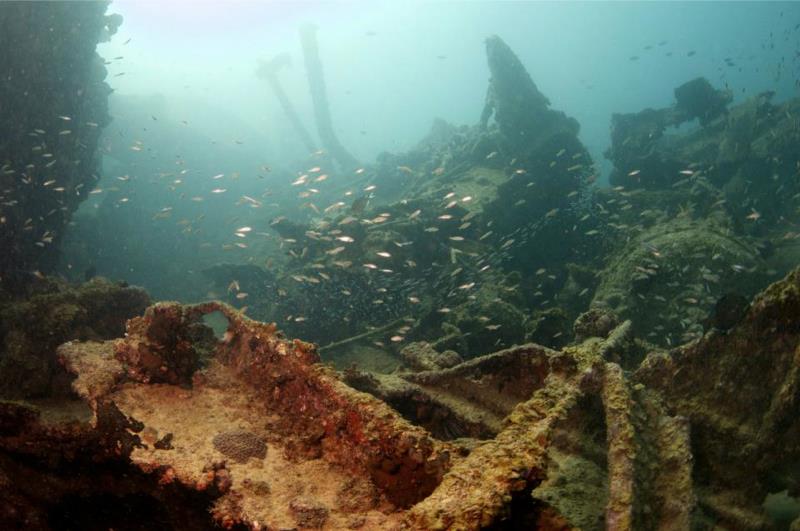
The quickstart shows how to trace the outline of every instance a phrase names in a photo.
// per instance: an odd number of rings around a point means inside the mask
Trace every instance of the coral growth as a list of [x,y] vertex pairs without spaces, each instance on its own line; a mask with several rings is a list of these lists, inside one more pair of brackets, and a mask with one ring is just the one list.
[[214,448],[225,456],[238,462],[243,463],[252,458],[265,459],[267,451],[267,446],[263,438],[249,431],[241,430],[232,430],[218,433],[212,440]]

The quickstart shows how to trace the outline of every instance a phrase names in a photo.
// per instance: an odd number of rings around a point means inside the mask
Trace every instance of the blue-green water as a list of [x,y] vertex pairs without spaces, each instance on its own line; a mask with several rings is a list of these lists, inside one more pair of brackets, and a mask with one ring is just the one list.
[[[97,48],[107,63],[112,121],[102,136],[102,178],[70,223],[60,267],[62,274],[77,280],[95,274],[144,286],[155,298],[195,301],[218,297],[251,310],[252,314],[324,343],[341,338],[318,332],[306,309],[271,303],[286,296],[284,283],[300,277],[301,298],[315,299],[328,308],[328,320],[343,320],[351,333],[415,314],[381,295],[387,289],[400,299],[419,298],[431,279],[448,278],[459,259],[452,252],[484,253],[488,264],[523,229],[525,242],[536,230],[514,222],[495,232],[489,214],[479,221],[482,229],[450,252],[444,239],[425,270],[404,265],[391,274],[329,282],[337,247],[353,246],[336,240],[342,219],[363,231],[381,211],[380,205],[396,207],[427,193],[418,184],[426,171],[432,180],[463,161],[412,156],[394,164],[392,156],[416,149],[436,118],[461,128],[475,128],[484,104],[490,76],[485,53],[485,39],[496,34],[508,44],[553,108],[564,112],[579,123],[578,139],[585,145],[592,189],[606,188],[613,163],[607,157],[612,115],[672,105],[675,87],[700,76],[731,96],[730,108],[764,91],[774,91],[773,104],[797,95],[799,7],[791,3],[438,3],[175,3],[168,6],[122,1],[111,6],[125,18],[116,36]],[[317,130],[299,29],[314,23],[333,132],[357,161],[348,168],[331,159]],[[553,304],[557,291],[535,285],[548,266],[562,284],[565,264],[511,256],[503,271],[520,275],[542,302]],[[207,271],[221,264],[250,265],[259,285],[232,289],[240,275]],[[304,257],[306,231],[330,241],[327,265]],[[294,124],[274,87],[258,71],[279,57],[274,75],[295,118]],[[521,206],[517,220],[559,210],[557,203],[537,214]],[[329,268],[308,282],[302,268]],[[390,246],[404,254],[404,244],[420,247],[408,237]],[[683,134],[699,127],[692,120],[673,130]],[[365,216],[351,208],[358,199],[368,202]],[[275,224],[302,223],[302,228],[280,232]],[[506,155],[504,172],[513,173],[514,152]],[[357,263],[381,262],[381,257],[359,256]],[[446,300],[431,300],[432,309],[451,306]],[[455,287],[481,281],[470,275]],[[542,249],[540,257],[556,256],[556,250]],[[588,256],[599,251],[590,247],[578,252]],[[318,307],[314,319],[327,315]],[[415,189],[402,178],[418,181]],[[492,194],[492,187],[474,193]]]
[[[448,460],[476,459],[472,472],[443,481],[444,505],[470,499],[448,489],[498,494],[483,518],[503,530],[563,517],[577,528],[615,528],[629,503],[633,522],[679,528],[784,529],[797,525],[797,290],[800,225],[800,3],[746,2],[119,2],[103,18],[104,3],[0,3],[0,122],[0,391],[4,398],[38,399],[51,416],[76,396],[63,364],[97,384],[104,409],[118,390],[181,383],[180,401],[200,390],[220,389],[249,370],[247,407],[261,430],[263,400],[279,400],[304,418],[285,418],[292,431],[286,450],[297,455],[296,436],[312,449],[301,459],[328,459],[343,439],[380,444],[391,455],[393,431],[411,429],[398,421],[374,438],[372,422],[342,414],[341,425],[327,424],[356,396],[335,377],[386,402],[431,438],[449,441],[439,464],[371,455],[365,465],[380,488],[402,483],[415,503],[429,494],[418,490],[417,471],[437,478],[424,488],[437,489]],[[85,436],[38,429],[37,412],[19,403],[3,403],[0,472],[27,470],[37,480],[81,466],[82,454],[15,460],[34,446]],[[113,339],[150,301],[130,285],[143,287],[155,302],[222,300],[250,318],[277,323],[278,335],[217,304],[199,327],[178,305],[163,305],[129,326],[125,353],[110,343],[71,343],[59,359],[55,350],[66,341]],[[49,505],[23,482],[18,489],[53,523],[115,520],[96,516],[92,497],[74,507],[68,494]],[[481,469],[542,450],[548,459],[520,460],[508,479],[487,485]],[[314,348],[280,343],[283,337],[317,343],[321,361],[340,373],[311,369],[284,353],[315,361]],[[176,429],[153,447],[185,456],[187,436]],[[268,454],[260,437],[248,432],[260,458],[278,455],[286,433],[270,434]],[[357,525],[347,494],[361,485],[350,482],[337,491],[335,506]],[[198,522],[224,488],[182,501],[200,508]],[[213,411],[186,420],[200,443]],[[473,452],[479,439],[496,438],[496,455]],[[181,378],[159,359],[182,354]],[[365,398],[361,406],[392,419],[382,405]],[[367,492],[389,520],[393,509]],[[476,516],[474,504],[447,517]],[[113,466],[130,466],[116,447]],[[156,431],[150,425],[141,435],[155,445]],[[175,471],[160,466],[163,484]],[[266,497],[269,486],[244,493]],[[215,460],[202,473],[225,469]],[[22,521],[9,509],[0,518]]]

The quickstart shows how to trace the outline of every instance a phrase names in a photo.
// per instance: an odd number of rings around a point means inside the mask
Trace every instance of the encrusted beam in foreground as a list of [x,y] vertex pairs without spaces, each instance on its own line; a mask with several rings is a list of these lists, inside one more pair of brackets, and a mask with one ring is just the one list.
[[[415,529],[480,529],[508,515],[512,497],[520,494],[529,495],[530,489],[544,478],[549,442],[556,424],[567,416],[582,393],[578,376],[553,371],[542,388],[528,401],[518,405],[507,418],[507,426],[496,438],[476,448],[469,457],[454,466],[434,493],[409,511],[408,520]],[[562,358],[554,362],[566,360]]]

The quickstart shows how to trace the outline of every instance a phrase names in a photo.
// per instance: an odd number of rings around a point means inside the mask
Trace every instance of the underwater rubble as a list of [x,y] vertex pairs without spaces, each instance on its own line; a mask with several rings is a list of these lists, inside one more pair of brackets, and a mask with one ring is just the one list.
[[762,502],[768,494],[786,491],[791,498],[800,495],[796,465],[800,456],[800,424],[798,418],[800,403],[800,359],[797,347],[800,330],[797,319],[800,296],[800,270],[796,269],[781,281],[773,284],[757,296],[738,318],[740,322],[727,331],[714,329],[698,340],[666,353],[650,354],[632,376],[633,381],[661,395],[671,411],[688,421],[691,431],[694,487],[700,512],[714,515],[706,523],[714,522],[734,529],[768,529],[772,525],[763,513]]
[[[249,316],[278,323],[291,335],[316,341],[332,360],[347,358],[353,352],[351,339],[374,327],[366,339],[386,340],[395,335],[409,341],[430,341],[438,350],[452,348],[466,359],[534,339],[556,347],[568,343],[572,320],[581,312],[564,313],[553,307],[528,313],[556,295],[558,286],[568,276],[563,263],[577,262],[585,235],[569,230],[587,199],[592,175],[591,157],[578,139],[578,121],[552,109],[516,56],[498,36],[487,39],[487,58],[493,75],[488,92],[484,124],[458,128],[437,120],[430,135],[412,153],[380,155],[375,166],[363,169],[364,193],[348,208],[345,204],[311,225],[279,217],[269,224],[280,238],[289,261],[267,288],[274,296],[253,298],[231,265],[227,278],[219,268],[209,276],[218,292],[228,290],[227,302],[238,307],[247,306]],[[553,269],[546,278],[521,278],[514,268]],[[238,290],[227,289],[234,279],[249,297],[243,302],[235,300]],[[263,292],[264,286],[247,274],[244,282]],[[368,192],[375,188],[381,189],[381,203]],[[516,84],[527,87],[520,95],[513,91]],[[526,138],[524,154],[519,148],[519,138]],[[432,306],[432,300],[444,301],[443,307]],[[538,251],[546,247],[554,250],[545,254]]]
[[[762,505],[765,495],[786,490],[791,497],[798,494],[795,470],[784,466],[800,459],[798,408],[800,332],[794,317],[800,309],[800,269],[759,294],[729,331],[714,330],[678,349],[651,351],[635,371],[626,373],[615,360],[640,347],[628,322],[593,329],[601,334],[557,351],[531,343],[443,368],[388,376],[350,373],[343,380],[374,393],[424,427],[414,426],[382,401],[351,388],[320,361],[313,344],[283,338],[273,325],[253,321],[229,306],[214,302],[191,306],[161,302],[128,322],[126,337],[108,341],[71,341],[58,348],[59,357],[75,378],[72,385],[90,411],[79,416],[75,405],[53,403],[36,407],[7,401],[0,410],[0,444],[4,474],[34,467],[33,481],[48,467],[57,478],[47,491],[31,492],[27,482],[8,484],[2,496],[4,525],[48,520],[41,507],[56,506],[64,496],[99,496],[103,488],[117,497],[152,489],[145,504],[168,514],[167,520],[191,509],[174,500],[207,508],[212,519],[227,529],[243,524],[252,529],[304,528],[461,529],[537,528],[548,529],[678,529],[701,528],[769,529]],[[98,476],[97,491],[87,485],[85,476],[65,477],[70,466],[83,461],[95,463],[86,473]],[[202,318],[218,312],[225,316],[227,328],[218,338]],[[121,475],[108,471],[115,466],[127,470]]]
[[[401,351],[409,342],[428,342],[438,353],[450,349],[466,359],[532,341],[557,349],[573,341],[572,322],[587,309],[604,308],[633,323],[636,334],[656,346],[671,347],[701,336],[716,302],[730,293],[749,298],[797,264],[796,231],[777,228],[796,216],[798,127],[794,99],[776,107],[767,93],[731,107],[731,96],[700,77],[677,88],[674,106],[627,115],[615,115],[612,121],[612,146],[606,154],[613,161],[612,188],[593,187],[598,170],[578,136],[578,122],[551,107],[515,54],[496,35],[485,42],[491,78],[480,123],[458,127],[436,119],[429,135],[410,152],[380,155],[374,166],[363,168],[363,193],[350,204],[336,203],[309,223],[278,217],[271,222],[288,258],[279,272],[245,274],[219,269],[211,277],[218,293],[227,290],[226,303],[246,308],[253,318],[276,322],[291,335],[320,343],[323,357],[345,369],[349,363],[376,359],[376,350],[392,353],[379,364],[386,373],[403,363]],[[241,302],[229,285],[241,276],[248,284],[245,294],[268,292]],[[779,197],[776,209],[765,203]],[[370,191],[380,189],[380,201]]]

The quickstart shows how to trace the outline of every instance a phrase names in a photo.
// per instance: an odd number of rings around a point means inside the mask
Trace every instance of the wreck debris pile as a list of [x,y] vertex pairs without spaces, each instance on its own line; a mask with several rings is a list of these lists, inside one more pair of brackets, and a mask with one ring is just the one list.
[[[753,293],[767,282],[769,269],[754,241],[749,238],[735,235],[728,225],[705,219],[694,221],[685,215],[673,220],[664,220],[643,230],[615,252],[608,254],[606,267],[598,274],[598,283],[591,306],[609,309],[621,316],[632,319],[637,333],[656,344],[676,345],[701,336],[709,310],[726,293]],[[732,268],[723,264],[736,264]]]
[[[633,114],[616,114],[612,116],[611,146],[605,156],[613,161],[615,167],[610,178],[612,184],[667,187],[681,178],[679,172],[686,168],[680,159],[676,160],[668,142],[670,135],[666,135],[667,128],[677,126],[697,118],[703,127],[716,120],[718,124],[725,121],[728,111],[727,106],[732,100],[731,92],[715,90],[705,78],[698,78],[675,88],[676,103],[670,107],[659,109],[647,109]],[[691,157],[686,163],[697,160]]]
[[[714,331],[672,352],[653,351],[631,375],[610,359],[631,359],[626,350],[637,348],[628,321],[613,328],[584,326],[591,317],[579,319],[585,341],[558,351],[531,344],[460,363],[450,368],[383,376],[350,371],[346,381],[385,399],[408,417],[453,442],[444,444],[401,418],[380,401],[350,389],[319,362],[311,344],[282,339],[273,326],[250,320],[219,302],[188,306],[162,302],[128,323],[128,336],[112,342],[65,343],[58,351],[66,366],[78,376],[73,387],[93,410],[96,424],[73,431],[44,427],[40,412],[17,405],[3,408],[3,449],[12,452],[35,435],[45,447],[57,439],[62,446],[80,447],[88,438],[157,483],[206,493],[215,521],[229,527],[235,524],[344,526],[425,529],[478,529],[494,525],[545,527],[684,528],[721,522],[739,529],[756,529],[768,524],[761,502],[768,493],[796,489],[792,475],[782,464],[797,459],[796,399],[798,333],[790,321],[800,302],[800,271],[796,271],[758,296],[739,323],[726,332]],[[230,322],[225,335],[195,369],[174,369],[170,359],[197,336],[200,346],[181,352],[203,352],[206,336],[191,333],[203,315],[221,311]],[[148,374],[174,374],[174,383],[156,383]],[[149,355],[132,356],[131,351],[160,352],[158,362]],[[327,478],[311,486],[295,477]],[[704,385],[709,374],[727,387]],[[764,374],[766,384],[752,384],[752,374]],[[731,460],[751,463],[745,468],[729,467]]]
[[795,270],[782,281],[772,285],[755,298],[740,323],[727,332],[713,330],[700,339],[665,354],[650,355],[634,375],[634,380],[662,394],[671,411],[687,419],[691,427],[694,464],[693,474],[700,505],[730,527],[740,529],[756,529],[769,524],[762,511],[762,503],[767,494],[788,490],[790,496],[800,496],[800,485],[795,474],[785,463],[796,463],[800,457],[800,428],[796,420],[799,414],[800,362],[798,351],[800,336],[796,317],[800,308],[800,271]]
[[[569,342],[572,321],[583,309],[577,304],[567,312],[552,307],[561,285],[568,277],[566,264],[580,258],[585,235],[572,229],[587,198],[593,170],[590,156],[578,139],[577,121],[551,108],[513,52],[497,36],[487,40],[487,55],[492,76],[489,100],[491,107],[484,126],[456,128],[437,120],[427,142],[405,154],[381,156],[376,167],[364,169],[364,195],[355,199],[349,210],[343,202],[308,225],[280,217],[270,223],[287,249],[288,266],[274,278],[272,295],[253,297],[249,289],[246,303],[237,303],[229,289],[231,304],[247,304],[250,316],[278,322],[291,335],[312,339],[323,346],[323,355],[335,361],[358,357],[357,349],[395,347],[397,355],[407,341],[427,341],[439,352],[450,350],[467,359],[531,340],[557,347]],[[239,274],[231,268],[227,278],[220,269],[213,278],[218,289],[225,289]],[[583,305],[592,300],[584,286],[576,287]],[[518,272],[522,269],[549,273],[535,277]],[[512,87],[518,81],[528,88],[517,95]],[[525,153],[521,152],[519,136],[525,136]],[[371,192],[380,189],[379,201]],[[300,186],[311,186],[300,177]]]
[[[220,302],[189,306],[161,302],[129,322],[126,338],[103,342],[68,342],[59,348],[60,359],[76,377],[72,385],[90,409],[83,417],[42,407],[6,402],[0,410],[0,442],[5,460],[20,455],[70,464],[94,456],[97,474],[105,474],[104,462],[132,468],[132,489],[175,488],[186,501],[190,490],[201,494],[218,524],[299,525],[433,529],[477,529],[500,524],[547,527],[683,528],[721,523],[740,529],[761,529],[769,522],[760,503],[768,493],[798,489],[791,471],[782,465],[800,458],[796,418],[800,337],[791,317],[800,309],[800,269],[758,295],[739,322],[728,331],[710,330],[700,339],[672,351],[652,351],[636,371],[627,375],[613,359],[632,359],[627,350],[639,348],[627,320],[615,328],[582,326],[586,340],[558,351],[531,344],[439,369],[393,375],[346,374],[347,381],[383,398],[427,429],[411,425],[380,401],[351,389],[320,363],[312,345],[280,338],[273,325],[255,322]],[[222,312],[230,325],[221,341],[196,332],[203,314]],[[35,502],[33,494],[20,487],[3,499],[19,509]],[[62,477],[62,489],[48,494],[57,497],[86,487]],[[197,365],[185,364],[188,352],[196,352]],[[454,441],[448,444],[430,436],[427,430]],[[708,375],[725,385],[706,386]],[[746,468],[728,466],[732,461],[750,463]],[[754,384],[753,374],[765,376]]]
[[[278,526],[298,525],[312,513],[334,528],[348,527],[354,518],[374,527],[397,519],[384,513],[387,507],[406,508],[433,490],[449,466],[449,449],[400,418],[380,401],[349,389],[320,364],[311,344],[280,339],[273,326],[251,321],[229,307],[214,302],[191,307],[163,303],[150,307],[143,317],[130,320],[127,338],[105,343],[99,350],[95,344],[68,343],[59,350],[63,361],[78,376],[75,387],[91,405],[112,404],[136,425],[137,446],[130,452],[131,463],[145,472],[158,474],[162,483],[176,482],[201,491],[214,484],[222,496],[215,503],[213,513],[218,522],[227,526],[239,522]],[[229,319],[229,330],[199,371],[185,364],[186,352],[203,350],[191,346],[191,330],[203,314],[220,311]],[[168,435],[169,449],[159,449],[157,442]],[[85,362],[99,355],[105,362]],[[364,486],[350,491],[354,482]]]
[[[677,104],[668,108],[614,116],[612,126],[612,147],[606,154],[615,165],[610,179],[615,188],[596,193],[606,206],[598,209],[598,233],[624,235],[628,241],[623,245],[608,245],[591,305],[609,307],[624,318],[633,318],[636,331],[656,344],[674,345],[699,337],[709,324],[706,319],[722,296],[736,295],[749,298],[767,283],[794,267],[797,261],[795,224],[797,220],[798,167],[797,150],[800,134],[795,115],[798,99],[776,105],[771,103],[772,93],[763,93],[730,108],[730,93],[714,90],[705,79],[695,79],[675,89]],[[668,127],[699,117],[699,126],[686,132],[670,133]],[[698,109],[705,109],[705,114],[698,116]]]
[[[795,117],[800,103],[795,99],[779,104],[772,104],[773,92],[763,93],[729,109],[730,93],[713,89],[702,77],[676,88],[676,106],[663,109],[649,109],[633,114],[615,114],[612,118],[612,145],[605,155],[615,164],[609,181],[614,185],[652,190],[668,190],[696,180],[705,180],[727,200],[721,208],[731,214],[740,233],[747,224],[751,229],[764,228],[764,224],[745,223],[747,216],[757,212],[756,222],[763,217],[774,223],[783,217],[793,218],[795,205],[790,199],[798,192],[796,183],[797,163],[796,151],[800,141],[800,128]],[[685,133],[669,133],[667,127],[680,124],[693,118],[699,118],[700,126]]]
[[[474,127],[455,127],[437,119],[429,136],[408,153],[381,155],[376,166],[364,169],[364,193],[348,209],[344,203],[307,225],[277,217],[271,225],[288,249],[288,268],[267,283],[266,294],[247,298],[248,311],[256,318],[278,321],[291,334],[319,342],[324,356],[343,368],[354,359],[374,357],[375,348],[390,352],[395,361],[380,364],[389,370],[403,361],[402,350],[408,342],[427,341],[438,354],[450,351],[467,359],[529,341],[560,349],[574,338],[571,323],[588,308],[611,312],[631,321],[635,333],[655,345],[672,346],[699,337],[709,326],[708,316],[721,298],[733,293],[748,298],[793,267],[795,232],[778,230],[777,219],[795,220],[796,162],[792,153],[799,140],[794,121],[796,101],[773,106],[767,93],[732,107],[729,92],[714,89],[704,78],[694,79],[675,89],[676,103],[668,108],[615,116],[612,135],[613,188],[591,188],[597,170],[579,140],[576,121],[551,107],[517,57],[499,37],[490,37],[485,44],[491,77],[482,122]],[[698,119],[699,128],[673,133],[668,128]],[[773,196],[783,201],[775,213],[762,205]],[[221,289],[237,276],[233,271],[215,279]],[[755,181],[747,176],[772,173],[774,178]]]

